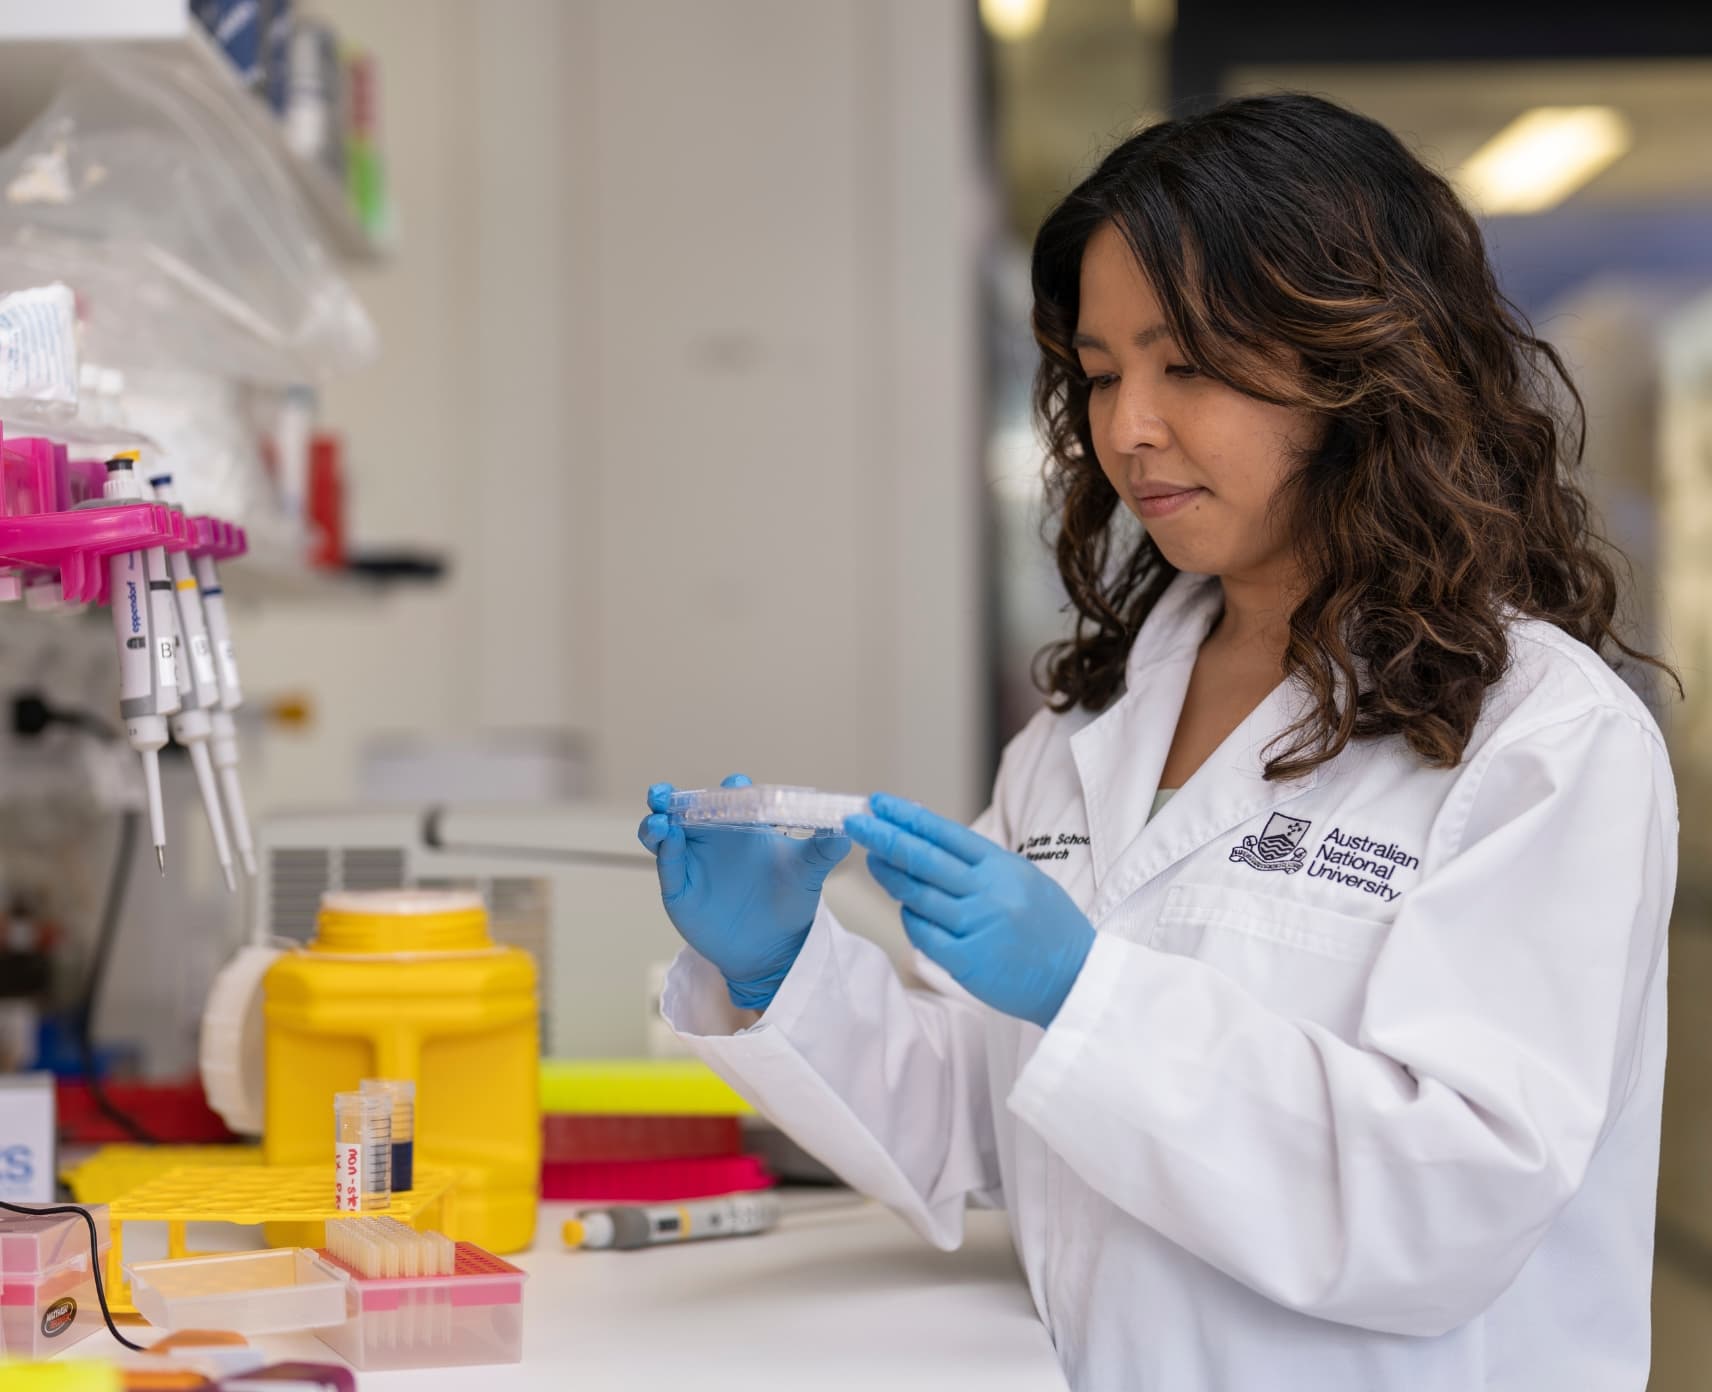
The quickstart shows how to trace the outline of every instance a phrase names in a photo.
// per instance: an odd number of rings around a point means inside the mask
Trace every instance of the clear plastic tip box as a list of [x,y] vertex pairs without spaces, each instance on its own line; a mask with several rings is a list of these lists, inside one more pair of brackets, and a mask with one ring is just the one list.
[[364,1277],[325,1251],[320,1258],[342,1270],[347,1280],[347,1322],[337,1327],[317,1329],[317,1337],[359,1370],[370,1371],[521,1362],[524,1271],[469,1243],[457,1243],[453,1275],[386,1278]]
[[[104,1323],[97,1298],[88,1226],[76,1215],[20,1215],[0,1210],[0,1355],[10,1358],[46,1358],[75,1343]],[[101,1263],[105,1263],[110,1243],[107,1209],[103,1204],[88,1209],[96,1224]]]

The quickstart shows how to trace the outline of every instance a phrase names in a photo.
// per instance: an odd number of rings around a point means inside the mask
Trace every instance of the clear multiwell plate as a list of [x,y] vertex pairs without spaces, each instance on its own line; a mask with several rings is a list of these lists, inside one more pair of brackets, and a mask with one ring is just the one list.
[[666,814],[673,823],[684,826],[712,826],[803,834],[840,835],[847,817],[867,813],[870,805],[865,797],[783,785],[754,785],[676,791],[669,796]]

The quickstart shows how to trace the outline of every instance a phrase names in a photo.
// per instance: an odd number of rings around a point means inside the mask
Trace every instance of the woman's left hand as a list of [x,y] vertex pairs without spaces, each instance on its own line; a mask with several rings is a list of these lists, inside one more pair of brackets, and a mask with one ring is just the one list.
[[1069,993],[1095,939],[1095,930],[1063,889],[1034,864],[962,826],[913,803],[884,793],[871,798],[872,814],[846,818],[845,833],[869,853],[868,868],[877,882],[902,905],[902,918],[910,941],[977,999],[1009,1015],[1048,1027]]

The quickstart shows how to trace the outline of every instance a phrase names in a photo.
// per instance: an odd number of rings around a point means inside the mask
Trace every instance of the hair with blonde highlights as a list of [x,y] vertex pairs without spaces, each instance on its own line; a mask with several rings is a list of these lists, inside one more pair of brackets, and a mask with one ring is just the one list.
[[1094,231],[1110,222],[1125,239],[1159,299],[1179,350],[1200,370],[1253,397],[1314,412],[1324,429],[1289,477],[1279,500],[1307,585],[1291,616],[1284,670],[1311,694],[1310,711],[1268,750],[1267,777],[1294,778],[1338,755],[1351,740],[1399,734],[1428,766],[1460,763],[1485,695],[1507,667],[1506,619],[1515,614],[1544,619],[1619,665],[1624,658],[1670,670],[1625,642],[1613,627],[1619,592],[1614,552],[1594,533],[1585,497],[1572,478],[1584,445],[1582,404],[1560,358],[1499,291],[1478,227],[1449,186],[1379,124],[1314,96],[1283,94],[1232,100],[1199,116],[1155,124],[1124,141],[1046,218],[1033,247],[1034,332],[1042,352],[1033,398],[1048,447],[1047,492],[1057,518],[1056,562],[1077,615],[1073,636],[1042,651],[1042,681],[1055,709],[1104,708],[1121,692],[1127,655],[1144,620],[1176,572],[1151,540],[1120,527],[1121,505],[1096,458],[1089,422],[1089,387],[1074,349],[1082,253]]

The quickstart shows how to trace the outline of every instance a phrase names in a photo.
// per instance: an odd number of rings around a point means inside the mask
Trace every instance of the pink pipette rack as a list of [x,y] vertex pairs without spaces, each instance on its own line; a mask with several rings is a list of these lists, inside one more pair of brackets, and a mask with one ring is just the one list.
[[210,516],[188,516],[164,505],[144,502],[106,504],[101,495],[106,466],[99,460],[70,460],[66,447],[38,437],[6,439],[0,428],[0,566],[58,573],[63,601],[73,604],[106,604],[108,597],[108,557],[154,546],[223,560],[244,554],[248,544],[242,528]]

